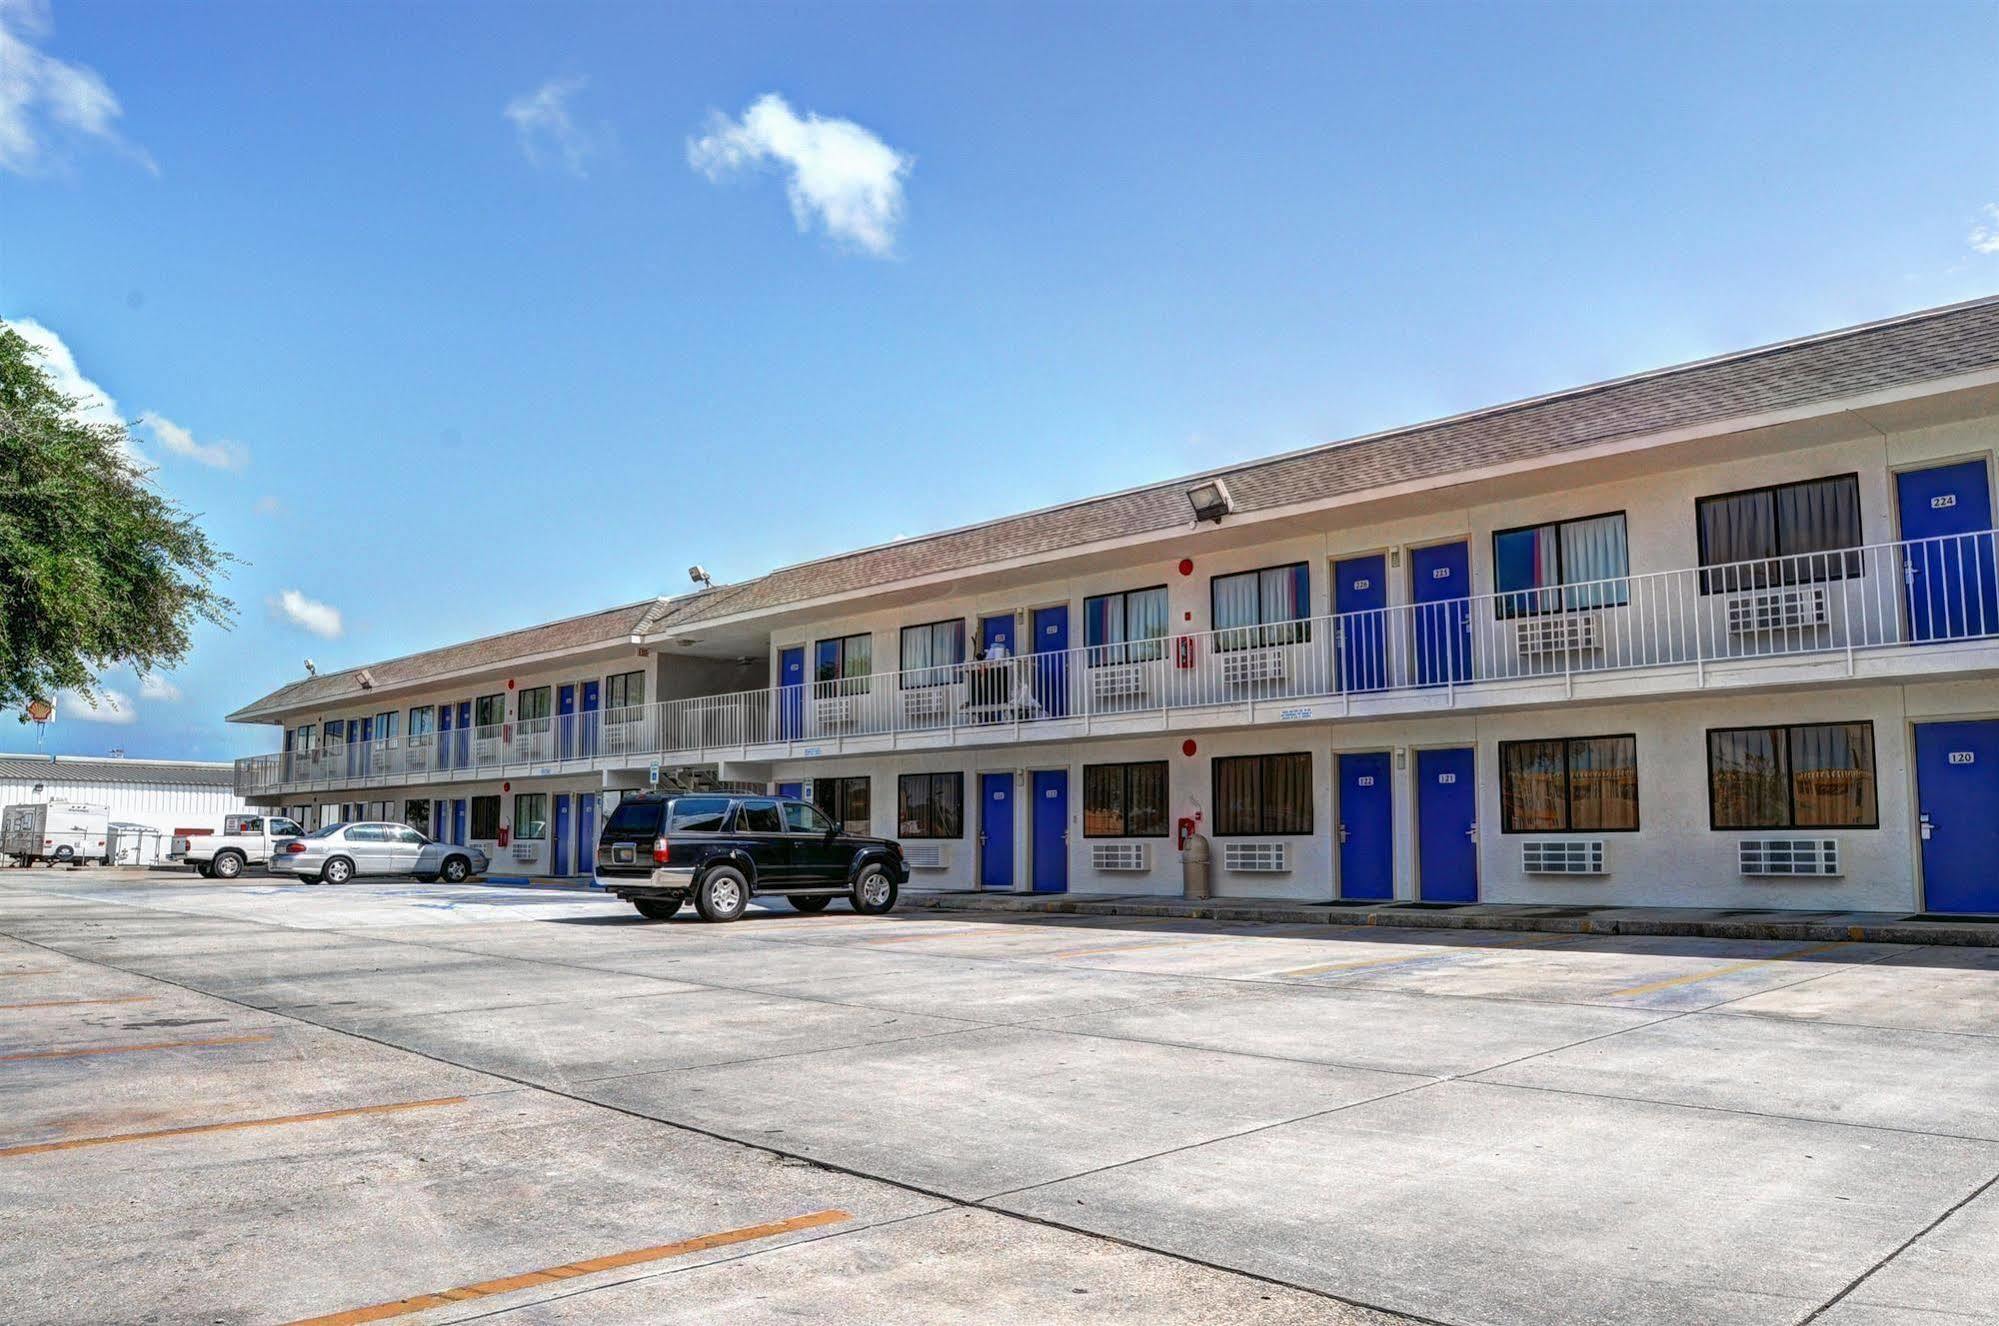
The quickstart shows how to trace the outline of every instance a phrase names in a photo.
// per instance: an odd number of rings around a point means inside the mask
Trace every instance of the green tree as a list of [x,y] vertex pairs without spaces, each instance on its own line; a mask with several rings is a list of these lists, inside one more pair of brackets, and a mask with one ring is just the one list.
[[78,415],[78,400],[59,393],[30,342],[0,322],[0,712],[68,688],[92,697],[101,671],[126,664],[143,675],[184,661],[196,620],[228,626],[234,607],[214,586],[233,558],[215,548],[191,515],[157,490],[131,453],[124,425],[87,423]]

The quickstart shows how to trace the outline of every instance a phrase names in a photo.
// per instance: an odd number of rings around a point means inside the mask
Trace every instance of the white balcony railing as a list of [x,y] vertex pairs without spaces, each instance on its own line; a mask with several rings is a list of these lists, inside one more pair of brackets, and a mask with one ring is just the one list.
[[1842,654],[1999,637],[1999,534],[1987,532],[1758,561],[1626,576],[1594,582],[997,659],[659,703],[631,708],[256,757],[237,761],[237,790],[248,795],[370,782],[385,784],[464,771],[523,772],[522,766],[591,767],[618,760],[706,760],[722,753],[805,754],[848,739],[1000,728],[1341,697],[1350,701],[1532,681],[1675,667],[1695,669],[1745,660]]

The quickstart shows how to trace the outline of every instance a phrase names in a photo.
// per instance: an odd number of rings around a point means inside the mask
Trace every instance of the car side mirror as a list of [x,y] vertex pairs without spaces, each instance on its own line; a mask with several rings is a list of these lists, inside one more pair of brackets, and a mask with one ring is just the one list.
[[842,826],[838,824],[833,824],[826,829],[825,834],[825,839],[830,842],[836,839],[840,834],[842,830]]

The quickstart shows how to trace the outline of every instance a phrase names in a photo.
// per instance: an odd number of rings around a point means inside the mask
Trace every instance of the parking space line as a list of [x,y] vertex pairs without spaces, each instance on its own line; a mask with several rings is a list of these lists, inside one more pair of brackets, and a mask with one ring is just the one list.
[[829,1209],[774,1222],[709,1234],[675,1242],[570,1263],[407,1298],[294,1321],[287,1326],[354,1326],[578,1277],[843,1222],[853,1218],[846,1211]]
[[0,979],[47,974],[53,974],[58,969],[48,968],[28,969],[0,972]]
[[1347,970],[1424,961],[1459,953],[1475,952],[1493,949],[1511,949],[1571,940],[1579,936],[1564,934],[1531,935],[1518,940],[1500,941],[1486,944],[1444,947],[1418,954],[1327,963],[1270,973],[1274,977],[1302,976],[1338,970]]
[[1208,936],[1186,937],[1156,940],[1130,944],[1071,950],[1044,955],[1051,959],[1067,959],[1116,954],[1133,951],[1201,942]]
[[0,1062],[92,1056],[182,1048],[194,1048],[232,1045],[268,1041],[274,1038],[268,1034],[238,1036],[119,1045],[90,1046],[0,1054]]
[[135,995],[118,997],[47,1000],[0,1004],[0,1010],[96,1005],[125,1004],[152,1001],[158,996]]
[[1723,976],[1848,947],[1849,941],[1837,941],[1829,943],[1801,948],[1762,959],[1746,961],[1615,991],[1606,996],[1611,998],[1637,996],[1713,979]]
[[58,1151],[210,1133],[324,1121],[453,1105],[465,1103],[466,1097],[453,1096],[425,1100],[388,1103],[258,1119],[236,1120],[132,1133],[69,1139],[61,1141],[0,1148],[0,1159]]

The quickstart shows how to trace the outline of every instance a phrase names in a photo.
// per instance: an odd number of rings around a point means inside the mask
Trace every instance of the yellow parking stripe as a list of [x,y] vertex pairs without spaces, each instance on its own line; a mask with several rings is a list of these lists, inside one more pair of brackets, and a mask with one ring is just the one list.
[[1418,962],[1452,954],[1524,947],[1572,939],[1576,936],[1561,934],[1537,934],[1517,940],[1467,946],[1439,948],[1417,954],[1327,963],[1271,973],[1280,977],[1309,975],[1338,970],[1346,970]]
[[1608,997],[1632,997],[1701,982],[1720,977],[1848,947],[1847,941],[1838,941],[1819,945],[1801,948],[1767,958],[1742,962],[1619,990],[1611,993]]
[[295,1321],[287,1326],[356,1326],[480,1298],[499,1295],[581,1276],[680,1256],[842,1222],[853,1218],[845,1211],[828,1209],[779,1221],[699,1236],[681,1241],[530,1271],[459,1287]]
[[466,1097],[454,1097],[381,1104],[323,1111],[296,1115],[222,1122],[123,1134],[68,1139],[60,1141],[0,1148],[0,1159],[58,1151],[227,1131],[305,1123],[405,1111],[466,1103]]
[[239,1044],[268,1041],[272,1039],[269,1034],[131,1044],[91,1046],[0,1054],[0,1062],[91,1056],[182,1048],[193,1048]]

